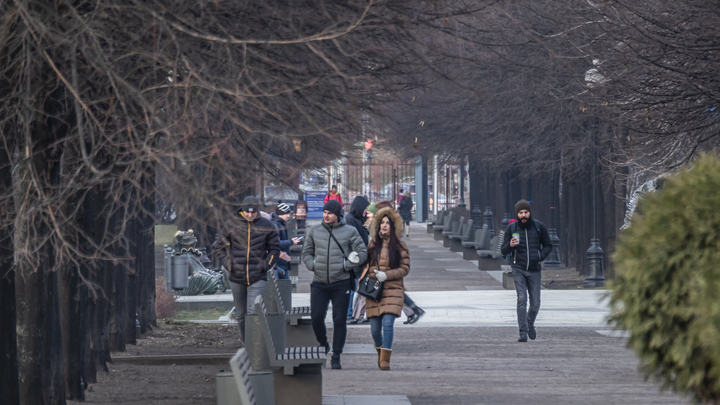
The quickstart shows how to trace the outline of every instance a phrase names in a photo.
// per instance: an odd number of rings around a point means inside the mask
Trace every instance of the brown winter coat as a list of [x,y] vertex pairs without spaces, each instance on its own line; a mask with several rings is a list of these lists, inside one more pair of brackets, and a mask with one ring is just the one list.
[[[379,302],[369,299],[366,302],[366,312],[368,318],[378,316],[386,313],[401,316],[404,299],[404,285],[403,278],[408,275],[410,268],[409,252],[405,243],[400,241],[402,247],[400,265],[398,268],[391,269],[389,263],[388,238],[386,235],[378,262],[379,266],[367,264],[366,269],[369,278],[376,279],[375,273],[372,271],[376,268],[386,273],[387,279],[384,283],[384,287],[381,300]],[[370,233],[374,238],[380,223],[385,216],[389,216],[395,226],[395,232],[398,239],[402,237],[402,220],[398,214],[390,208],[384,208],[379,211],[373,219],[370,231]],[[375,245],[375,241],[373,239],[368,246],[368,256]]]

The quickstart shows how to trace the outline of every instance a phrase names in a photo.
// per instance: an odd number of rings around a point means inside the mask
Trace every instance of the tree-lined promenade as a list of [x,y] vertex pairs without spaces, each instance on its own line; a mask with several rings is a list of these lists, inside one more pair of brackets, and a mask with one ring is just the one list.
[[[662,1],[583,3],[536,1],[468,3],[452,0],[419,4],[413,1],[207,2],[70,1],[0,0],[0,303],[0,382],[4,401],[10,404],[59,404],[84,397],[84,388],[106,369],[112,353],[135,343],[137,321],[143,334],[155,327],[154,229],[169,205],[177,223],[197,230],[204,247],[245,196],[263,194],[264,179],[296,188],[300,171],[324,166],[332,159],[357,157],[356,143],[373,139],[399,156],[469,161],[471,191],[483,207],[495,203],[497,215],[508,210],[508,202],[533,194],[542,213],[557,205],[566,224],[562,248],[566,262],[581,269],[590,236],[597,236],[604,251],[612,252],[633,193],[643,184],[693,161],[700,152],[718,149],[717,7],[697,0],[678,4]],[[595,225],[584,211],[594,203],[597,209]]]

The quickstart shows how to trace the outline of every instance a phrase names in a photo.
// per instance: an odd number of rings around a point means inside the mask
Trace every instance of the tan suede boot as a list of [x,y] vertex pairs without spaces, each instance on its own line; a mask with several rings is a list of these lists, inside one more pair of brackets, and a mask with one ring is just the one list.
[[375,346],[376,350],[377,350],[378,358],[378,367],[381,368],[381,354],[382,346]]
[[390,370],[390,360],[392,351],[387,349],[381,349],[380,358],[380,369],[383,370]]

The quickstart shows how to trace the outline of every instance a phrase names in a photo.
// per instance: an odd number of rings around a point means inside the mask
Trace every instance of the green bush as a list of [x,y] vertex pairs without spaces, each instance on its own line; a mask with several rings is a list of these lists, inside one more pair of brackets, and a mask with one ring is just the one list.
[[633,218],[633,224],[620,238],[614,258],[618,271],[617,279],[611,283],[611,322],[620,328],[629,330],[631,335],[628,344],[639,354],[642,369],[648,377],[655,377],[662,382],[663,388],[692,395],[695,401],[720,404],[720,159],[705,154],[690,168],[669,179],[662,190],[648,195],[641,202],[641,213]]

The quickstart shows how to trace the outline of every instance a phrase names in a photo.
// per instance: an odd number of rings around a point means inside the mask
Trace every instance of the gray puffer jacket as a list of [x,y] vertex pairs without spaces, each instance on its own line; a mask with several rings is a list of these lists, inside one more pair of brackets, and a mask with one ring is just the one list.
[[331,236],[332,232],[347,256],[353,251],[357,253],[361,264],[367,260],[367,249],[357,230],[353,227],[346,224],[342,217],[339,222],[329,225],[324,222],[311,228],[304,242],[302,253],[302,259],[308,269],[314,273],[313,282],[327,284],[350,279],[348,271],[355,267],[344,260],[344,256],[337,244]]

